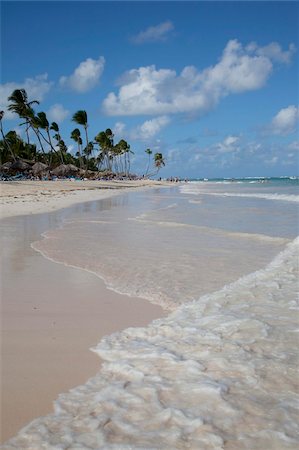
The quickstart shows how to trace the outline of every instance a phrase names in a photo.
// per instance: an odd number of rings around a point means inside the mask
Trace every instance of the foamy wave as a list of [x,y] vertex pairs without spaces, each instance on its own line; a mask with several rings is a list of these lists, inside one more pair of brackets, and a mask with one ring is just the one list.
[[228,193],[224,193],[220,194],[216,193],[207,193],[210,195],[214,195],[226,197],[242,197],[255,198],[259,198],[269,200],[287,201],[290,202],[299,202],[299,196],[295,195],[271,194],[265,194],[261,193],[249,194],[251,193],[246,194],[238,193],[240,194],[234,193],[236,194]]
[[253,198],[257,198],[269,200],[283,201],[294,202],[299,202],[299,196],[294,194],[290,195],[286,195],[273,193],[274,194],[268,193],[244,193],[214,192],[210,192],[201,189],[200,183],[191,183],[188,185],[184,185],[180,186],[180,191],[184,194],[190,194],[197,195],[201,194],[214,196],[227,197],[236,197]]
[[6,444],[3,449],[59,450],[66,449],[146,449],[150,450],[173,449],[235,450],[256,449],[297,449],[299,442],[296,390],[298,359],[296,331],[299,325],[293,309],[296,302],[298,253],[299,239],[296,239],[264,269],[246,276],[214,293],[182,306],[166,318],[155,321],[146,328],[131,328],[104,338],[94,350],[105,362],[102,371],[87,383],[59,397],[55,404],[55,413],[34,421]]

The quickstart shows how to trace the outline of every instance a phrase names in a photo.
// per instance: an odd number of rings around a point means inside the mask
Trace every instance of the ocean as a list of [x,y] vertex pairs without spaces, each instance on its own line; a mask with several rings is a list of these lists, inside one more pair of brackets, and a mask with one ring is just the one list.
[[105,362],[100,372],[85,384],[59,396],[53,414],[37,419],[4,445],[2,449],[148,449],[227,449],[231,450],[256,449],[297,449],[299,445],[298,420],[298,328],[298,177],[284,178],[252,178],[233,180],[197,180],[182,184],[128,193],[83,205],[82,209],[43,234],[40,240],[32,243],[33,248],[52,261],[92,272],[104,280],[109,288],[121,293],[144,298],[163,307],[169,314],[143,328],[130,328],[106,337],[93,349]]

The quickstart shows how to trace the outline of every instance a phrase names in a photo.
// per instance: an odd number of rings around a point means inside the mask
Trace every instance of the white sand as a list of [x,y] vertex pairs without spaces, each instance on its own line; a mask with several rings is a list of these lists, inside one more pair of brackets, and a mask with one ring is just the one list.
[[130,189],[143,188],[154,186],[170,186],[168,182],[148,180],[127,181],[71,181],[67,180],[47,181],[10,181],[0,182],[0,218],[10,217],[18,215],[36,214],[40,213],[49,212],[70,206],[79,203],[96,200],[119,194],[119,189]]
[[[160,185],[155,182],[99,182],[95,181],[79,182],[58,181],[50,182],[22,181],[22,182],[1,182],[1,214],[3,230],[1,234],[3,251],[1,273],[3,280],[1,292],[2,325],[1,338],[2,342],[1,369],[1,442],[5,441],[34,418],[51,412],[53,402],[60,393],[85,382],[89,377],[94,376],[100,367],[100,359],[88,349],[97,344],[104,335],[132,326],[142,326],[163,315],[162,309],[139,298],[135,299],[107,290],[104,284],[98,277],[86,272],[54,263],[44,258],[30,247],[30,242],[40,239],[37,231],[24,229],[16,240],[10,231],[16,220],[24,220],[13,216],[48,212],[78,203],[99,199],[120,193],[117,188],[127,188]],[[35,216],[34,223],[38,224],[43,216]]]

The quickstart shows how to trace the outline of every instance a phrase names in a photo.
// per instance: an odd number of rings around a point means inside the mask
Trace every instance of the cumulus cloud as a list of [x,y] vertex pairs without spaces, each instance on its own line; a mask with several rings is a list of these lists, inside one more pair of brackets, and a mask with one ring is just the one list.
[[89,58],[79,64],[79,65],[70,76],[62,76],[59,81],[60,85],[63,87],[67,87],[79,93],[84,93],[90,90],[96,86],[104,70],[105,60],[102,55],[98,60],[96,60]]
[[288,135],[294,133],[298,129],[299,113],[298,107],[291,105],[282,109],[276,114],[272,120],[270,125],[266,128],[266,132],[269,134],[279,135],[283,136]]
[[149,42],[155,42],[164,41],[169,37],[169,33],[174,29],[174,24],[170,21],[166,21],[154,26],[148,27],[146,30],[142,31],[135,36],[131,36],[131,42],[135,43],[136,44],[141,44]]
[[151,139],[159,133],[162,128],[169,124],[170,120],[167,116],[162,116],[146,121],[145,122],[137,127],[133,130],[132,130],[130,134],[132,139],[137,140],[147,140]]
[[150,120],[147,120],[134,128],[127,128],[124,122],[116,122],[113,128],[113,132],[116,138],[116,139],[123,138],[131,140],[149,141],[153,139],[161,130],[163,128],[170,123],[169,117],[165,116],[160,116]]
[[70,113],[70,111],[64,108],[63,105],[59,104],[55,104],[51,106],[47,112],[47,115],[48,117],[51,121],[60,122],[64,121],[69,115]]
[[[260,54],[260,48],[253,44],[251,48],[245,47],[236,40],[230,40],[226,46],[218,63],[199,72],[194,66],[186,66],[179,75],[172,69],[157,69],[154,65],[131,70],[124,75],[120,82],[120,88],[117,94],[110,92],[103,103],[104,112],[109,115],[137,115],[142,114],[161,115],[177,113],[193,113],[204,114],[216,106],[224,96],[260,89],[265,85],[273,69],[273,63],[278,59],[264,50],[264,54]],[[276,44],[282,55],[283,51],[280,46]]]
[[255,52],[259,55],[269,58],[274,61],[281,63],[289,64],[291,61],[293,56],[296,51],[295,45],[291,43],[289,46],[288,50],[284,51],[277,42],[273,42],[268,45],[263,47],[258,47],[256,43],[251,43],[248,47],[249,51]]
[[25,89],[28,96],[29,101],[33,100],[42,101],[44,97],[49,91],[53,83],[48,80],[48,74],[44,73],[46,74],[38,75],[34,78],[27,78],[22,82],[11,82],[5,83],[0,85],[0,109],[5,111],[5,119],[13,119],[17,116],[11,112],[6,109],[9,103],[7,99],[11,95],[14,90],[19,89]]

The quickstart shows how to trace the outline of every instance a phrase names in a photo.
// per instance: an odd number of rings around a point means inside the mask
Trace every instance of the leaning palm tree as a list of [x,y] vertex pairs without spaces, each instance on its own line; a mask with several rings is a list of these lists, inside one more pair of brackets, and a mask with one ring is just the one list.
[[145,174],[146,175],[148,174],[151,160],[151,156],[153,152],[152,151],[151,149],[147,148],[145,151],[146,154],[147,152],[148,156],[148,162]]
[[12,94],[8,97],[8,101],[11,102],[8,107],[8,110],[17,114],[20,118],[25,119],[26,130],[27,138],[27,142],[29,145],[29,131],[30,127],[33,128],[34,112],[32,106],[34,104],[39,104],[38,100],[28,101],[28,96],[25,89],[17,89],[12,92]]
[[29,145],[30,142],[29,137],[29,130],[31,129],[35,134],[40,146],[41,150],[44,155],[44,159],[48,160],[44,149],[41,138],[41,134],[39,129],[39,125],[33,109],[31,105],[40,103],[36,100],[28,101],[28,96],[25,89],[15,89],[12,93],[8,98],[9,103],[8,110],[13,112],[17,114],[20,118],[25,119],[25,122],[20,125],[26,125],[27,144]]
[[157,170],[156,174],[160,170],[162,166],[165,166],[165,162],[162,153],[155,153],[154,158],[154,164]]
[[86,145],[87,147],[89,142],[87,130],[88,126],[88,120],[86,111],[82,110],[78,110],[73,116],[72,120],[78,124],[78,125],[82,125],[84,127],[86,139]]
[[86,143],[86,147],[85,147],[87,151],[86,156],[86,171],[88,168],[88,154],[89,142],[87,130],[88,126],[88,119],[87,114],[85,110],[79,110],[73,115],[72,120],[79,125],[83,126],[85,131]]
[[61,141],[63,142],[61,137],[58,124],[56,122],[52,122],[51,127],[50,125],[50,130],[54,131],[56,133],[54,136],[55,140],[56,139],[58,147],[60,151],[60,155],[61,163],[64,164],[63,149],[62,144],[61,146]]
[[81,170],[82,168],[82,160],[81,147],[83,142],[82,141],[80,130],[77,128],[75,128],[71,133],[71,139],[72,139],[76,142],[78,146],[78,150],[77,152],[79,159],[80,165]]
[[2,120],[4,116],[4,111],[0,111],[0,130],[4,145],[4,146],[9,152],[10,153],[13,160],[14,161],[16,161],[16,158],[13,150],[8,139],[6,137],[3,130]]
[[[53,144],[52,139],[50,133],[50,125],[49,123],[45,112],[39,112],[34,118],[33,124],[37,129],[38,130],[40,135],[43,139],[50,147],[50,153],[49,164],[51,167],[52,157],[52,152],[56,153],[57,155],[57,152]],[[45,130],[47,135],[47,138],[41,133],[40,129]]]

